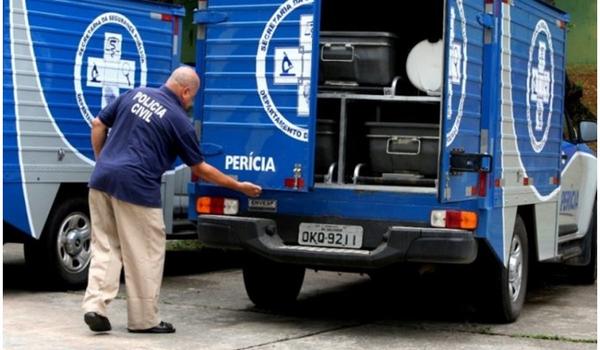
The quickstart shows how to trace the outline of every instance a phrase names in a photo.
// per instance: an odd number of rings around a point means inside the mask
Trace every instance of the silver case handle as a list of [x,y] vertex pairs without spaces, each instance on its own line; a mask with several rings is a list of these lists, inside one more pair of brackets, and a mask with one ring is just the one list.
[[[398,136],[394,137],[388,138],[387,142],[386,153],[392,155],[410,155],[415,156],[420,154],[421,152],[421,140],[420,138],[410,137],[399,137]],[[392,144],[395,143],[399,143],[397,142],[401,140],[406,140],[417,143],[417,151],[415,152],[401,152],[391,151],[390,149]]]
[[[356,56],[355,55],[355,49],[353,45],[349,44],[339,43],[340,44],[334,43],[326,43],[328,44],[324,44],[321,48],[321,61],[326,62],[354,62]],[[326,59],[325,56],[325,49],[333,47],[334,46],[342,46],[345,48],[350,48],[351,50],[351,56],[352,58],[348,60],[342,59]]]

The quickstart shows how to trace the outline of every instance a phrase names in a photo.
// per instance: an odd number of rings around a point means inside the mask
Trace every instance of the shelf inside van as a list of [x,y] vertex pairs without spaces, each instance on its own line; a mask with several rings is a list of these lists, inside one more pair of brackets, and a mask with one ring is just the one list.
[[441,102],[441,97],[435,96],[410,96],[388,95],[356,94],[358,93],[344,92],[322,92],[318,94],[318,98],[338,99],[342,98],[350,100],[361,100],[384,101],[414,102],[435,103]]

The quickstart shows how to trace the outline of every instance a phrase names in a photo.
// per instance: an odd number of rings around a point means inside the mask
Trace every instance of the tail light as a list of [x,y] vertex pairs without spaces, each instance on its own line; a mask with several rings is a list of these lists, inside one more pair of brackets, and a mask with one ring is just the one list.
[[231,199],[219,197],[198,197],[196,205],[196,209],[199,214],[229,215],[237,215],[239,212],[239,201],[236,199]]
[[435,210],[431,212],[431,226],[435,227],[472,230],[476,229],[478,224],[478,217],[475,212],[465,211],[439,210]]
[[287,178],[285,179],[284,180],[284,186],[287,188],[296,189],[300,189],[304,188],[305,183],[303,178]]
[[487,194],[487,182],[488,174],[483,172],[482,171],[479,175],[478,190],[478,195],[481,197],[485,197]]

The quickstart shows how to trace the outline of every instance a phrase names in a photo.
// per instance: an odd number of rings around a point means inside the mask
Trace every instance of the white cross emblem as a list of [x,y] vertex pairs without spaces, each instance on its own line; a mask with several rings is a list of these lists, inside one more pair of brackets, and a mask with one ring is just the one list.
[[[455,41],[455,26],[456,12],[454,7],[451,8],[450,33],[450,41],[451,43],[449,56],[450,56],[449,70],[450,82],[455,85],[461,84],[462,75],[461,71],[462,55],[462,44]],[[462,11],[461,14],[462,17]]]
[[543,117],[545,108],[545,104],[549,104],[550,100],[550,86],[551,82],[550,73],[546,68],[546,54],[547,48],[545,42],[540,41],[538,51],[538,66],[532,69],[532,80],[531,84],[532,88],[531,97],[530,96],[532,102],[536,103],[536,108],[535,131],[543,131],[544,122]]
[[450,76],[452,84],[457,85],[461,83],[462,76],[461,72],[462,54],[462,45],[458,43],[453,43],[451,47],[450,57],[451,61],[450,64]]
[[102,100],[101,107],[104,108],[114,100],[120,93],[120,88],[129,89],[133,88],[135,81],[135,74],[136,62],[129,60],[121,60],[122,48],[122,35],[115,33],[109,33],[105,33],[104,50],[103,58],[92,57],[88,57],[87,66],[87,86],[102,88]]
[[300,47],[275,48],[275,70],[274,83],[277,85],[298,85],[298,108],[297,112],[299,116],[308,116],[310,111],[310,88],[311,66],[312,43],[313,21],[313,16],[307,15],[301,16],[300,23]]

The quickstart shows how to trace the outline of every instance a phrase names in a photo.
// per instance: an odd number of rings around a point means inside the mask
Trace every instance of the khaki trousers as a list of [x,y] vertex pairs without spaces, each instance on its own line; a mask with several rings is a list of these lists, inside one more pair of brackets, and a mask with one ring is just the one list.
[[151,328],[159,324],[158,303],[163,274],[166,240],[162,209],[145,207],[121,201],[101,191],[89,189],[89,204],[92,224],[91,259],[87,288],[82,305],[85,312],[94,312],[107,317],[107,306],[116,296],[119,290],[121,270],[124,266],[127,300],[128,328],[134,330]]

